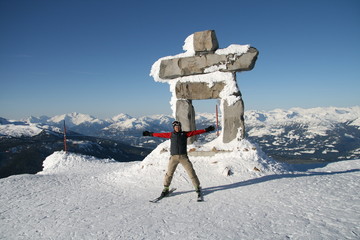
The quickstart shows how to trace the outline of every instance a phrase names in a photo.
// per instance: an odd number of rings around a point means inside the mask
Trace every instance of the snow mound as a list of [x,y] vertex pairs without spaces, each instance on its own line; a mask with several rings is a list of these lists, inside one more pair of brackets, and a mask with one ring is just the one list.
[[58,151],[49,156],[44,160],[43,165],[43,171],[39,172],[39,174],[56,174],[67,173],[65,174],[74,173],[85,173],[90,174],[88,173],[92,171],[96,171],[97,168],[102,166],[107,163],[115,163],[116,161],[112,159],[99,159],[92,156],[88,156],[74,153],[67,153],[63,151]]
[[[230,180],[239,181],[256,178],[267,175],[281,175],[290,171],[290,167],[286,164],[277,162],[263,153],[259,146],[245,139],[240,141],[236,140],[226,144],[221,143],[220,137],[206,144],[198,143],[188,145],[189,157],[200,180],[203,186],[214,185],[213,181],[222,182]],[[43,171],[39,173],[47,175],[56,174],[64,174],[89,175],[94,176],[99,174],[99,169],[108,174],[104,174],[105,181],[109,184],[116,184],[125,178],[135,182],[142,182],[140,181],[152,182],[157,186],[161,186],[163,178],[167,169],[170,153],[170,139],[158,145],[143,161],[127,164],[126,167],[119,167],[119,163],[112,159],[99,159],[94,157],[72,153],[56,152],[46,158],[43,164]],[[175,173],[181,177],[174,177],[173,182],[174,186],[186,186],[191,187],[188,182],[188,175],[183,167],[179,166]]]
[[[289,171],[288,165],[277,162],[269,157],[256,145],[245,139],[240,141],[235,140],[228,144],[221,144],[219,137],[212,142],[199,146],[195,144],[188,146],[189,156],[200,179],[209,176],[221,175],[225,177],[232,176],[236,176],[242,179],[249,179],[255,177],[266,175],[281,174]],[[161,144],[142,161],[140,165],[134,167],[143,172],[142,174],[148,174],[155,176],[158,174],[163,174],[166,169],[170,154],[170,139]],[[179,173],[182,175],[187,173]]]

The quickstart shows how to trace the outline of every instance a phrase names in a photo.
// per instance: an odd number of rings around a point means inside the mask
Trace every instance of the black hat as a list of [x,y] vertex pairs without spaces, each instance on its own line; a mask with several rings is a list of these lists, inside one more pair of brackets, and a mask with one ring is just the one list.
[[172,124],[173,128],[176,126],[180,126],[181,128],[181,123],[178,121],[174,121]]

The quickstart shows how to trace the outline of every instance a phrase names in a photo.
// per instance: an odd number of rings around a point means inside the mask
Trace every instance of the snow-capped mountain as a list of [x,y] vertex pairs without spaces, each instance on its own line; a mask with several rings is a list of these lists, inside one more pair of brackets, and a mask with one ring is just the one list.
[[[245,119],[247,137],[257,142],[266,153],[278,160],[293,161],[316,160],[320,161],[350,159],[360,158],[360,106],[345,108],[337,108],[333,107],[304,109],[300,108],[294,108],[287,110],[277,109],[270,111],[245,111]],[[161,115],[145,116],[136,118],[126,114],[120,114],[110,119],[98,119],[89,115],[77,113],[71,113],[52,117],[43,116],[38,118],[33,117],[20,121],[1,119],[0,123],[0,136],[10,137],[33,136],[45,129],[62,133],[64,119],[67,129],[84,135],[100,137],[123,142],[134,146],[152,149],[165,140],[158,138],[142,137],[142,131],[146,130],[154,132],[171,131],[171,122],[175,119],[168,115]],[[197,128],[200,129],[216,123],[215,114],[207,113],[198,113],[196,117]],[[216,133],[200,137],[205,138],[209,141],[215,138]]]
[[313,159],[311,160],[353,159],[359,157],[360,151],[360,126],[359,122],[360,116],[360,106],[348,108],[336,108],[332,107],[326,108],[315,108],[309,109],[293,108],[289,110],[281,110],[279,109],[268,112],[252,111],[247,111],[245,120],[248,130],[248,136],[258,142],[262,147],[264,151],[278,159],[296,160]]

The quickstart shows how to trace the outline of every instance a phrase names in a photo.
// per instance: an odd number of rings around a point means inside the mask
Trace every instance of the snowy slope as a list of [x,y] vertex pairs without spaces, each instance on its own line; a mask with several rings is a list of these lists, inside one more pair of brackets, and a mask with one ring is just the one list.
[[0,125],[0,136],[22,137],[28,137],[37,135],[43,130],[37,126],[33,124],[27,125],[17,125],[10,123],[6,124]]
[[[173,195],[156,204],[147,201],[158,195],[162,188],[162,181],[168,158],[168,140],[158,146],[150,155],[141,162],[122,163],[80,155],[55,152],[44,161],[44,170],[36,175],[21,175],[0,179],[0,239],[360,239],[360,193],[359,188],[360,160],[344,161],[315,166],[311,165],[300,165],[293,171],[286,165],[280,164],[267,157],[251,142],[245,141],[234,143],[235,151],[231,153],[225,152],[225,146],[218,147],[221,152],[212,157],[191,157],[205,192],[205,202],[197,203],[190,182],[181,166],[177,169],[172,186],[179,188]],[[189,146],[205,151],[212,147],[210,143],[204,146]],[[229,177],[227,169],[231,169],[232,173]]]

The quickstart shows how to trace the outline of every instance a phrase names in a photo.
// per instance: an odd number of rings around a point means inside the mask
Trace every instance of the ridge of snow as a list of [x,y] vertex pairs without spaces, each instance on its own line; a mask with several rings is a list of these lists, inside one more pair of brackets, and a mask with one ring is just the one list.
[[104,121],[95,118],[95,117],[85,114],[73,112],[74,113],[59,115],[55,116],[49,119],[48,122],[60,123],[65,120],[66,121],[66,125],[70,127],[76,125],[78,125],[86,123],[95,123],[102,124],[103,122]]
[[111,120],[115,122],[124,121],[129,119],[133,119],[133,117],[129,115],[124,113],[121,113],[111,118]]
[[37,117],[31,116],[29,117],[21,120],[28,123],[39,123],[43,124],[47,123],[47,122],[50,118],[47,116],[43,116]]
[[232,44],[227,47],[228,48],[221,49],[217,49],[215,52],[215,54],[222,55],[234,54],[239,56],[245,53],[249,50],[250,46],[251,45],[242,45],[236,44]]
[[0,136],[3,135],[3,136],[20,137],[29,137],[37,135],[38,135],[42,130],[44,130],[33,124],[26,125],[6,124],[2,125],[0,125]]
[[58,174],[62,173],[66,174],[73,173],[78,173],[76,174],[83,173],[89,174],[95,170],[96,166],[101,167],[105,163],[115,163],[116,161],[112,159],[99,159],[95,157],[91,156],[84,155],[72,153],[67,153],[63,151],[58,151],[60,152],[55,152],[46,158],[43,163],[43,170],[37,174]]
[[121,131],[131,129],[136,130],[140,130],[149,127],[149,124],[141,120],[139,120],[135,118],[130,118],[132,119],[127,119],[122,121],[116,122],[112,124],[107,127],[103,128],[103,130],[119,130]]

